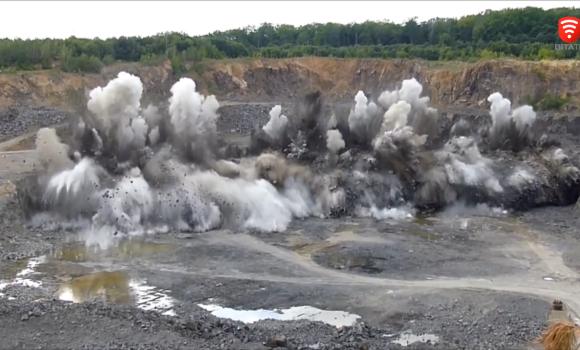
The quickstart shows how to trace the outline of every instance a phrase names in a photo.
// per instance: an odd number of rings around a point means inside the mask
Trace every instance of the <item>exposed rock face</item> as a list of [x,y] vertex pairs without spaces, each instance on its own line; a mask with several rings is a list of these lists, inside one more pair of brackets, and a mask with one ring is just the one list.
[[[483,61],[475,64],[456,62],[422,62],[410,60],[371,60],[316,58],[297,58],[280,60],[258,59],[203,63],[190,64],[191,68],[187,75],[195,80],[199,90],[205,94],[216,94],[227,100],[247,100],[266,99],[279,102],[284,100],[293,99],[312,91],[318,90],[330,99],[351,100],[359,89],[375,96],[405,79],[416,78],[424,87],[424,94],[431,97],[431,103],[437,105],[456,105],[477,107],[493,92],[500,91],[515,104],[524,100],[538,100],[547,94],[558,96],[570,95],[573,99],[580,94],[580,61],[553,61],[531,62],[508,60]],[[157,66],[141,66],[134,64],[123,64],[105,68],[101,74],[72,74],[60,72],[28,72],[24,74],[0,74],[0,107],[19,105],[49,105],[55,107],[73,107],[84,103],[86,90],[105,84],[121,70],[138,75],[145,85],[145,96],[152,100],[165,99],[171,85],[181,77],[172,74],[170,63],[166,62]],[[567,108],[574,109],[574,102]]]

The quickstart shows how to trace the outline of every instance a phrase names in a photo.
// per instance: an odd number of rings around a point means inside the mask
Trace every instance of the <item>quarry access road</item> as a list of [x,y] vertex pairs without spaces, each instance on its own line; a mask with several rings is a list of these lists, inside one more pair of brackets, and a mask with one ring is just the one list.
[[[529,245],[529,251],[537,255],[539,265],[544,267],[537,272],[511,276],[501,276],[490,278],[431,278],[427,280],[417,280],[413,281],[364,276],[359,274],[349,273],[328,269],[317,264],[308,256],[301,255],[293,251],[268,244],[253,236],[242,234],[212,233],[211,240],[214,244],[231,245],[244,248],[254,253],[271,255],[282,264],[289,266],[294,266],[296,274],[308,273],[308,277],[286,277],[249,273],[243,273],[238,271],[234,274],[211,272],[214,277],[232,278],[283,283],[310,284],[316,285],[369,286],[386,288],[384,294],[388,293],[388,288],[408,288],[412,289],[421,288],[428,290],[447,289],[488,290],[492,291],[517,293],[536,296],[549,301],[556,299],[565,301],[571,311],[580,315],[580,305],[577,297],[580,293],[580,275],[566,266],[558,254],[534,242],[522,241],[522,249]],[[365,241],[355,234],[351,234],[348,239],[337,239],[341,242]],[[559,281],[545,280],[541,277],[547,275],[560,276]],[[336,237],[331,237],[326,241],[337,243]],[[159,266],[164,269],[171,269],[171,266]],[[311,249],[310,253],[316,252]],[[198,274],[204,272],[194,272]]]
[[21,174],[33,171],[35,167],[36,159],[36,152],[32,150],[25,150],[23,151],[12,151],[4,152],[0,151],[0,182],[1,184],[3,179],[13,180]]

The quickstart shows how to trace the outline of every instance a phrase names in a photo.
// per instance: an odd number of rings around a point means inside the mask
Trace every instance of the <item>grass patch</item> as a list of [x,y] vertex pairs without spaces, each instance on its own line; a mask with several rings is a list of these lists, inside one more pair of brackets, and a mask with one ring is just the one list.
[[68,102],[69,105],[74,106],[83,105],[87,102],[86,101],[83,89],[78,89],[71,87],[69,87],[65,89],[64,94],[65,98]]
[[550,94],[545,94],[542,98],[534,100],[528,94],[519,100],[521,104],[530,105],[537,111],[560,110],[566,105],[571,102],[571,96],[567,94],[565,97],[561,97]]
[[571,101],[571,97],[568,95],[564,97],[560,97],[550,94],[546,94],[534,107],[538,110],[559,110]]
[[[427,68],[435,70],[439,70],[458,71],[466,67],[471,66],[478,62],[477,60],[472,62],[456,61],[428,61],[418,60],[419,63],[426,66]],[[486,61],[484,60],[478,60],[481,61]]]
[[14,67],[3,67],[5,68],[0,68],[0,74],[17,74],[28,75],[40,73],[46,73],[61,72],[57,69],[38,69],[24,70]]
[[197,63],[193,63],[188,71],[188,73],[193,73],[197,75],[198,76],[202,76],[207,67],[206,65],[200,62],[195,62]]
[[537,76],[542,82],[547,82],[547,77],[544,71],[541,70],[535,67],[534,66],[531,70],[531,72]]
[[221,91],[215,86],[214,82],[210,80],[206,80],[205,82],[207,87],[207,91],[211,94],[214,95],[219,96],[221,95]]

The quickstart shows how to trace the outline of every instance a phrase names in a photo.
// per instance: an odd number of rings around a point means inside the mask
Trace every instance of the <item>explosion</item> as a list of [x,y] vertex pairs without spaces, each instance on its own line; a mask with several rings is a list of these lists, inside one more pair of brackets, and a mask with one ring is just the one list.
[[531,106],[524,106],[511,110],[511,102],[507,99],[503,98],[500,93],[494,93],[487,98],[491,105],[492,126],[489,131],[490,135],[490,146],[496,149],[511,149],[515,151],[520,151],[525,147],[530,145],[533,140],[531,132],[531,128],[536,119],[536,114]]
[[133,233],[172,230],[200,232],[221,228],[267,231],[284,231],[293,219],[313,216],[327,218],[348,215],[381,219],[410,217],[418,210],[433,210],[460,203],[475,206],[481,204],[518,210],[545,204],[568,204],[578,192],[579,171],[561,149],[545,149],[540,157],[508,161],[496,161],[481,155],[480,146],[495,152],[518,152],[536,144],[531,131],[537,115],[529,105],[511,111],[511,103],[498,93],[490,95],[491,121],[484,132],[472,134],[469,122],[462,118],[447,132],[451,137],[438,147],[435,138],[441,135],[438,111],[428,106],[430,98],[421,96],[422,86],[415,79],[405,80],[399,90],[382,92],[376,103],[359,90],[349,115],[328,112],[320,92],[309,94],[295,110],[284,113],[279,105],[271,109],[269,122],[253,132],[249,147],[220,143],[217,128],[219,104],[215,96],[204,96],[196,91],[195,81],[184,77],[173,85],[167,111],[151,105],[145,108],[141,104],[143,85],[138,77],[122,72],[106,86],[96,88],[89,93],[88,113],[71,122],[72,137],[68,145],[63,144],[53,129],[40,129],[37,139],[37,151],[42,168],[23,192],[27,202],[27,217],[50,217],[57,221],[80,222],[87,228],[102,231]]

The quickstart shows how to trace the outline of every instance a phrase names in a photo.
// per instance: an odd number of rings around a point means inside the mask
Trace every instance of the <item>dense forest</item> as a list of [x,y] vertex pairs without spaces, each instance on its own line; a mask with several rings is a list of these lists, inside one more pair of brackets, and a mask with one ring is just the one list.
[[547,10],[530,7],[523,9],[510,9],[499,11],[489,11],[456,19],[434,19],[424,22],[411,19],[402,24],[386,22],[369,22],[343,25],[332,23],[300,26],[263,24],[259,27],[250,27],[213,33],[193,38],[182,33],[165,33],[150,37],[122,37],[103,40],[99,39],[82,39],[73,37],[66,39],[18,40],[0,39],[0,68],[26,70],[59,68],[65,71],[98,72],[104,66],[120,61],[150,64],[169,58],[176,73],[180,73],[184,68],[184,61],[248,57],[279,58],[310,56],[345,58],[408,58],[428,60],[451,60],[474,61],[479,59],[508,57],[526,60],[559,59],[580,59],[580,46],[573,50],[554,50],[554,43],[562,43],[558,36],[558,19],[568,16],[580,17],[580,9],[563,8]]

